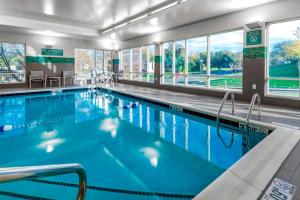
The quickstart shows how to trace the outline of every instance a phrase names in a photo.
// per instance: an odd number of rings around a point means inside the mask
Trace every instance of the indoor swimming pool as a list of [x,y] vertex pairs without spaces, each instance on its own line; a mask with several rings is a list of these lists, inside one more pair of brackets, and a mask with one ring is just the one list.
[[[80,163],[86,171],[88,189],[85,198],[89,200],[96,199],[191,199],[211,183],[265,137],[265,134],[254,132],[247,133],[229,127],[217,129],[215,121],[181,112],[175,111],[165,107],[107,91],[76,90],[72,91],[29,94],[0,97],[0,125],[12,125],[13,129],[0,134],[0,167],[28,166],[71,163]],[[43,179],[0,184],[0,199],[29,199],[33,196],[37,199],[75,199],[77,190],[72,184],[78,184],[77,176],[73,174]]]

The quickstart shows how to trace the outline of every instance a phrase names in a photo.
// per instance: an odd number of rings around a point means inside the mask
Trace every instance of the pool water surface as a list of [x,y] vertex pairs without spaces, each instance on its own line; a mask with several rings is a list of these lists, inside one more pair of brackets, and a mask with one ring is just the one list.
[[[87,174],[89,188],[86,195],[87,199],[168,199],[183,198],[189,199],[200,192],[264,138],[264,134],[252,132],[248,134],[233,129],[221,128],[218,132],[214,121],[179,112],[157,105],[114,93],[81,90],[58,93],[38,94],[0,97],[0,125],[13,125],[15,129],[0,134],[0,167],[7,167],[41,165],[73,163],[80,163],[84,168]],[[59,183],[78,183],[77,177],[73,174],[42,179],[46,181],[42,183],[28,181],[0,184],[0,199],[15,199],[8,194],[19,194],[33,196],[46,199],[75,199],[77,187],[64,186]]]

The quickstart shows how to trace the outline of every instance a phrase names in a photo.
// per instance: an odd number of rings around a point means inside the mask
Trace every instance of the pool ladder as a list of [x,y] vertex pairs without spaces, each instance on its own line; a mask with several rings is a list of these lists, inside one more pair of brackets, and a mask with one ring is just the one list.
[[261,113],[261,98],[259,94],[257,93],[255,93],[252,98],[249,109],[246,120],[246,127],[250,126],[249,125],[250,117],[251,117],[253,108],[256,102],[257,102],[258,118],[260,120],[262,120],[263,119]]
[[221,104],[217,114],[217,124],[219,128],[220,115],[223,108],[229,95],[231,96],[232,109],[232,113],[234,116],[235,112],[235,101],[234,92],[232,91],[227,91],[224,96]]
[[[261,98],[259,94],[257,93],[256,92],[253,96],[250,104],[248,113],[247,114],[245,127],[249,127],[249,123],[251,115],[252,115],[252,111],[256,102],[257,102],[258,118],[260,120],[262,120],[261,107]],[[236,114],[235,113],[235,103],[234,92],[232,91],[227,91],[224,96],[221,104],[217,114],[217,126],[219,130],[220,117],[222,110],[227,100],[229,95],[231,95],[232,111],[232,115]]]
[[79,180],[79,186],[76,200],[84,200],[86,191],[86,174],[82,166],[78,164],[62,164],[60,165],[56,165],[34,166],[18,167],[4,168],[0,168],[0,183],[13,182],[15,181],[30,180],[37,178],[47,177],[67,174],[74,173],[78,174]]

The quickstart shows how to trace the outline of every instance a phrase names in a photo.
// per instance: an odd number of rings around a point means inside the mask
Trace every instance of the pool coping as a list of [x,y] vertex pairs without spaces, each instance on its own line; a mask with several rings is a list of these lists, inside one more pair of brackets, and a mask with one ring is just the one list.
[[[258,199],[272,178],[273,178],[277,171],[296,145],[300,139],[300,131],[295,129],[279,126],[281,125],[268,124],[260,121],[250,120],[249,123],[251,125],[269,129],[274,131],[269,136],[264,139],[231,167],[227,170],[219,177],[198,194],[194,199],[199,200],[223,199],[246,200]],[[168,101],[136,94],[130,92],[119,90],[115,88],[103,88],[103,89],[125,95],[145,100],[163,105],[167,105],[171,108],[173,107],[182,111],[188,111],[193,113],[204,114],[216,118],[217,114],[216,112],[195,108]],[[6,96],[28,94],[49,92],[78,90],[83,89],[88,89],[88,86],[74,86],[76,87],[49,88],[15,91],[0,92],[0,96]],[[222,114],[221,118],[224,120],[231,120],[235,122],[245,123],[247,121],[240,117],[226,114]]]
[[22,91],[22,87],[21,90],[5,91],[1,91],[0,89],[0,97],[9,96],[21,95],[30,94],[47,93],[51,92],[66,91],[79,90],[83,89],[87,89],[90,87],[88,86],[70,86],[68,87],[59,87],[47,88],[35,88],[23,90]]

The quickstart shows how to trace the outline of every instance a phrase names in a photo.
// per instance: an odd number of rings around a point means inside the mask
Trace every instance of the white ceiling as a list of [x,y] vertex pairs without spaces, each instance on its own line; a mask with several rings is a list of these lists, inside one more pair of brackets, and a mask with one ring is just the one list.
[[151,16],[121,28],[117,29],[110,33],[102,34],[102,31],[111,26],[152,8],[170,1],[171,0],[0,0],[0,30],[31,33],[54,36],[94,39],[126,40],[190,23],[221,15],[254,6],[271,2],[277,0],[189,0],[167,10]]

